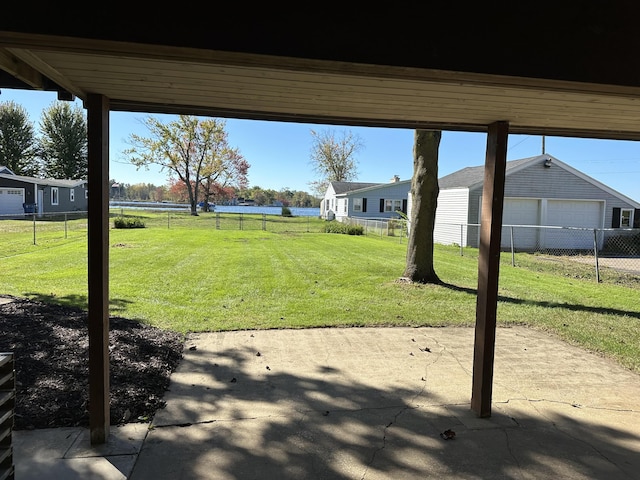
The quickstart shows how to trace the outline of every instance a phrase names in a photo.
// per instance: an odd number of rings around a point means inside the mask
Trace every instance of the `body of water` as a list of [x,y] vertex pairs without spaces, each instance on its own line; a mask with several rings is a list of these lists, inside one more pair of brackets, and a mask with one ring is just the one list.
[[[268,206],[242,206],[220,205],[215,205],[215,212],[226,213],[239,213],[258,214],[281,215],[282,211],[282,207]],[[289,207],[289,209],[293,216],[311,216],[316,217],[320,215],[320,208],[311,208]]]
[[[130,209],[140,209],[168,211],[189,211],[189,206],[182,204],[178,204],[151,202],[119,202],[115,201],[110,203],[110,208],[116,208],[120,207]],[[239,213],[256,214],[281,215],[282,211],[282,207],[270,206],[244,206],[222,205],[216,205],[213,212],[226,213]],[[318,217],[320,214],[320,208],[311,208],[289,207],[290,211],[293,216],[303,216]]]

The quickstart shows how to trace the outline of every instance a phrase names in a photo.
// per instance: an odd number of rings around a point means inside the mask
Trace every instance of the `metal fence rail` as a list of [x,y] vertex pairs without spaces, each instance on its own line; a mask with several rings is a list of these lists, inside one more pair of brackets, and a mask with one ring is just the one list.
[[[289,217],[279,215],[209,212],[194,216],[184,211],[160,211],[118,208],[110,209],[110,222],[113,229],[117,219],[137,219],[147,228],[176,228],[234,230],[257,230],[277,232],[302,232],[321,231],[324,221],[316,217],[307,216]],[[0,233],[14,234],[13,241],[17,243],[28,242],[34,245],[75,238],[86,238],[88,227],[87,211],[74,211],[57,213],[34,213],[15,215],[0,215]]]
[[[510,254],[512,266],[516,264],[516,254],[526,253],[570,260],[574,262],[593,265],[596,280],[600,281],[602,268],[612,269],[640,277],[640,229],[595,229],[572,227],[517,225],[504,225],[501,232],[501,248],[503,253]],[[183,211],[153,211],[116,208],[110,210],[111,221],[120,218],[139,219],[146,228],[178,228],[232,230],[258,230],[276,232],[323,232],[326,221],[315,217],[284,217],[280,215],[210,212],[195,216]],[[40,245],[61,240],[86,239],[88,225],[87,212],[63,212],[59,213],[0,216],[0,233],[12,234],[12,244],[3,244],[3,255],[11,255],[12,245],[31,243]],[[479,224],[442,223],[438,222],[434,232],[434,243],[459,247],[461,256],[467,250],[477,250],[479,242]],[[347,224],[362,226],[364,235],[396,238],[402,243],[407,237],[407,220],[401,219],[352,217],[343,221]]]
[[342,221],[350,225],[363,226],[363,234],[384,237],[397,237],[401,243],[407,236],[407,222],[403,219],[377,218],[355,217],[351,217]]
[[[599,229],[572,227],[522,225],[503,225],[501,233],[501,251],[510,253],[512,265],[515,265],[515,253],[529,253],[567,259],[581,263],[585,263],[594,265],[596,279],[600,281],[600,267],[606,267],[640,276],[640,229],[627,229],[621,228]],[[464,255],[465,249],[477,249],[479,242],[479,224],[448,224],[438,223],[434,235],[434,242],[443,244],[460,246],[460,255]]]

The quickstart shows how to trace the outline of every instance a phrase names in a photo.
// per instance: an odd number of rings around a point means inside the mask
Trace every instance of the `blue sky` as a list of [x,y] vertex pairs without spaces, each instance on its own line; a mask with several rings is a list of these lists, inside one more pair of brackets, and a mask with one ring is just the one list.
[[[411,179],[413,169],[413,130],[382,128],[333,126],[233,119],[225,119],[231,147],[237,147],[250,164],[249,185],[276,190],[285,189],[310,191],[309,184],[315,177],[310,161],[311,129],[340,131],[346,129],[360,137],[364,146],[357,155],[360,182],[387,182],[396,174],[403,180]],[[640,142],[552,137],[545,137],[545,152],[553,156],[636,201],[640,201]],[[141,122],[146,115],[141,113],[111,112],[110,117],[110,177],[119,182],[132,184],[141,182],[162,185],[167,182],[167,175],[152,167],[146,171],[127,164],[122,153],[128,147],[127,140],[132,133],[147,136],[148,132]],[[485,159],[486,137],[485,133],[443,132],[439,155],[439,177],[465,167],[482,165]],[[3,89],[0,95],[0,102],[14,101],[25,108],[37,132],[42,112],[56,101],[56,94],[51,92],[37,92]],[[510,135],[508,142],[508,161],[542,154],[542,140],[541,136]],[[174,116],[154,115],[162,121],[170,121]]]

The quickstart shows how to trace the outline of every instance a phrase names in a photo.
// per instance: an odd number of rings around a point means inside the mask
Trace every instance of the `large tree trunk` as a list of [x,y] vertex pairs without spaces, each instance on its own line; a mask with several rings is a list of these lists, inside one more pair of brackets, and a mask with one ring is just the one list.
[[433,254],[434,246],[433,235],[438,195],[439,191],[438,180],[438,153],[441,136],[441,131],[416,130],[414,137],[414,169],[411,188],[412,204],[408,245],[405,271],[402,278],[408,281],[420,283],[442,283],[435,271],[433,264]]

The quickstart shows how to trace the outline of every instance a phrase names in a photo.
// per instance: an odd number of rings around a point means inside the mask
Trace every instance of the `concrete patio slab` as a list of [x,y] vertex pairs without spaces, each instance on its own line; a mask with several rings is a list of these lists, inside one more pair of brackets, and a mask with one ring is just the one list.
[[[465,328],[374,328],[248,331],[193,335],[188,340],[183,361],[173,376],[165,410],[158,411],[132,474],[134,480],[162,478],[267,479],[397,479],[451,478],[455,479],[544,478],[587,479],[640,478],[640,377],[611,361],[569,345],[550,335],[521,326],[497,331],[493,411],[491,418],[478,418],[470,409],[474,329]],[[455,433],[449,440],[444,432]]]
[[242,480],[247,479],[351,479],[355,480],[444,478],[451,479],[640,479],[640,376],[605,358],[570,345],[553,336],[525,327],[497,329],[492,411],[490,418],[478,418],[470,408],[474,332],[473,328],[342,328],[223,332],[188,336],[183,359],[172,376],[165,408],[157,412],[151,424],[133,424],[113,429],[108,444],[97,449],[89,445],[88,431],[79,428],[14,433],[16,479],[127,478],[133,480],[184,479]]

